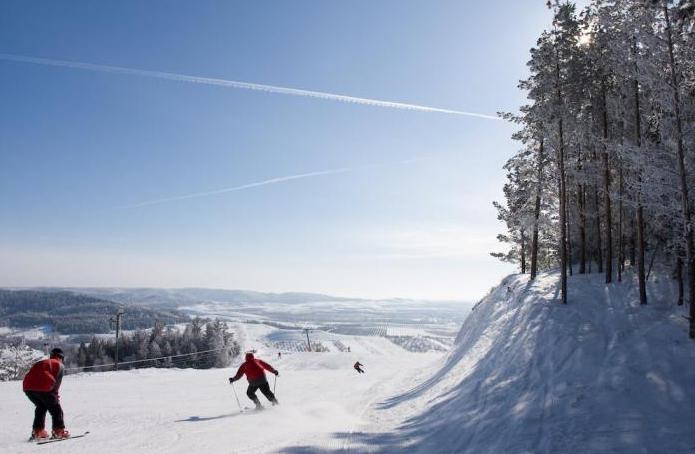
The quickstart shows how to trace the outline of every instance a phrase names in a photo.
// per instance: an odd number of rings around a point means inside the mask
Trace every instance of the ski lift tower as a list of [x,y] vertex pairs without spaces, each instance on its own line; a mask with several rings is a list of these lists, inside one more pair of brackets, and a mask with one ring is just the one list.
[[121,319],[124,314],[124,309],[119,309],[114,318],[113,316],[110,320],[112,324],[115,324],[116,335],[115,350],[114,364],[116,372],[118,370],[119,352],[118,344],[120,332],[121,324]]
[[306,335],[307,341],[308,351],[310,352],[312,351],[309,336],[309,332],[312,330],[308,327],[303,329]]

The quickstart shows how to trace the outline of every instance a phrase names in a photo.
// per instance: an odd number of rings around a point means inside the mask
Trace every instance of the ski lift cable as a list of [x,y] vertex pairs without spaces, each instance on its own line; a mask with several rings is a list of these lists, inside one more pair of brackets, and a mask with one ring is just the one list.
[[[123,362],[119,362],[119,365],[123,365],[140,363],[144,362],[160,360],[165,360],[169,358],[179,358],[188,356],[208,354],[228,349],[226,347],[217,349],[207,350],[191,353],[189,353],[152,358]],[[74,371],[79,370],[113,366],[113,364],[104,364],[102,365],[97,365],[77,367],[66,368],[65,371]]]

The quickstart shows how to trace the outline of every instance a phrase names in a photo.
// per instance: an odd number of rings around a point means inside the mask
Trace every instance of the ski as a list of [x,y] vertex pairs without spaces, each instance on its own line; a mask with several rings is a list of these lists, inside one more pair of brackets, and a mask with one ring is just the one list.
[[267,410],[275,406],[264,406],[259,408],[255,407],[245,407],[239,412],[242,413],[246,413],[259,412]]
[[90,433],[89,431],[84,432],[84,433],[76,435],[71,435],[70,437],[64,438],[51,438],[44,440],[42,440],[35,443],[39,445],[50,443],[59,442],[70,440],[72,439],[84,437]]

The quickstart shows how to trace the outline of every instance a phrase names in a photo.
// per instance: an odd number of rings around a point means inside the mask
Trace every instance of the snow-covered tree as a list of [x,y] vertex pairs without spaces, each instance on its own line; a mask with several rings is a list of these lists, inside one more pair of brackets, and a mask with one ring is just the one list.
[[[690,336],[695,338],[695,251],[692,212],[695,177],[695,7],[691,1],[647,0],[594,0],[580,13],[572,2],[558,0],[547,2],[553,13],[552,27],[541,33],[535,47],[530,50],[529,77],[518,86],[527,93],[528,103],[519,109],[519,113],[502,115],[520,126],[513,138],[523,146],[506,164],[507,180],[504,189],[505,202],[494,202],[508,232],[497,237],[509,248],[493,254],[503,260],[520,263],[523,273],[530,255],[532,280],[540,270],[560,265],[562,302],[566,302],[566,277],[578,263],[578,272],[605,272],[606,284],[621,280],[628,265],[636,277],[640,303],[647,304],[646,281],[653,263],[672,268],[681,288],[686,288],[690,307]],[[682,289],[678,301],[682,303],[686,289]]]
[[23,378],[34,363],[44,357],[43,353],[28,346],[21,342],[17,343],[7,344],[0,346],[0,381],[18,380]]

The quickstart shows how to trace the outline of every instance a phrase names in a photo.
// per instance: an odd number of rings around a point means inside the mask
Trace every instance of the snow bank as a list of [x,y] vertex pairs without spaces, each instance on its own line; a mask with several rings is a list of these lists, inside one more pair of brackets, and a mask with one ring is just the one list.
[[394,421],[390,430],[375,430],[365,425],[362,432],[350,434],[355,452],[374,452],[469,453],[620,453],[695,452],[695,432],[691,429],[695,416],[695,341],[687,340],[685,310],[673,305],[673,287],[670,281],[650,283],[650,306],[639,307],[633,281],[604,285],[602,276],[574,276],[569,283],[569,305],[558,304],[558,276],[550,272],[529,283],[526,276],[510,276],[480,302],[463,325],[452,351],[440,368],[418,386],[382,402],[370,415],[371,421]]

